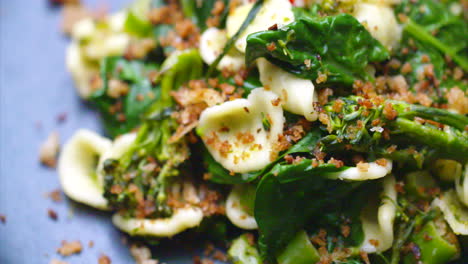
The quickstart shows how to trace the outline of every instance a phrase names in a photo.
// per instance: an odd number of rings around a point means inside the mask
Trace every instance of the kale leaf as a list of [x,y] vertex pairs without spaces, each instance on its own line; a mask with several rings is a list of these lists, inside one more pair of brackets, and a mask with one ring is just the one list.
[[348,14],[339,14],[339,15],[320,18],[301,17],[296,21],[280,29],[257,32],[249,35],[247,39],[246,60],[247,64],[251,64],[257,58],[264,57],[274,64],[293,74],[306,79],[316,80],[320,72],[327,75],[326,83],[335,83],[350,86],[356,79],[371,80],[372,76],[365,71],[368,62],[379,62],[389,58],[389,53],[355,18]]
[[266,175],[262,179],[257,187],[254,211],[255,209],[255,217],[260,231],[259,245],[263,258],[270,260],[276,256],[287,244],[299,230],[304,228],[306,224],[314,216],[321,215],[321,211],[328,206],[332,205],[358,187],[361,183],[349,183],[338,180],[331,180],[326,176],[342,170],[346,167],[337,168],[333,165],[327,164],[316,167],[312,167],[312,163],[310,159],[305,159],[297,164],[278,164]]
[[[466,72],[468,69],[468,25],[463,17],[463,12],[459,15],[453,14],[449,7],[449,3],[432,0],[422,0],[415,2],[409,0],[405,0],[395,8],[395,12],[404,25],[400,51],[395,52],[396,57],[401,61],[407,62],[411,67],[412,71],[404,74],[411,88],[422,79],[419,76],[430,63],[433,67],[433,71],[436,78],[440,82],[438,86],[442,88],[450,88],[457,86],[466,91],[466,81],[460,80],[455,80],[451,74],[444,76],[445,72],[450,68],[444,57],[448,56]],[[431,98],[437,102],[444,103],[443,98],[439,95]],[[425,55],[429,60],[423,58]]]
[[[152,83],[148,76],[149,72],[156,70],[158,68],[156,64],[146,62],[142,60],[138,60],[128,61],[121,57],[108,57],[103,60],[101,64],[101,76],[103,87],[92,94],[90,98],[91,103],[96,107],[101,114],[106,131],[112,137],[128,132],[140,124],[143,115],[149,107],[159,96],[160,89],[159,86]],[[114,79],[123,82],[128,85],[128,94],[117,98],[114,98],[108,95],[109,81]]]

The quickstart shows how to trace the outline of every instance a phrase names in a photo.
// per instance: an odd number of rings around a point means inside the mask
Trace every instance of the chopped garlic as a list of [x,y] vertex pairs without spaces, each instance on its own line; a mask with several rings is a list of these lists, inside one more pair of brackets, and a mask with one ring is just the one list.
[[279,96],[283,104],[284,109],[293,113],[304,116],[308,121],[314,121],[317,119],[318,115],[314,108],[314,102],[317,102],[317,95],[312,81],[306,79],[302,79],[291,74],[272,64],[263,58],[258,58],[257,63],[261,82],[265,89],[270,90]]
[[236,185],[233,189],[228,196],[226,203],[226,214],[229,220],[236,226],[243,229],[250,230],[258,228],[255,218],[247,212],[242,208],[240,198],[242,194],[242,185]]
[[[261,8],[253,20],[245,30],[240,35],[235,44],[236,48],[241,52],[245,52],[246,46],[247,45],[246,40],[249,34],[265,30],[276,24],[280,27],[294,21],[294,14],[292,10],[292,6],[289,0],[265,0]],[[252,3],[242,5],[237,8],[227,17],[226,26],[228,36],[231,37],[238,31],[254,4]]]
[[[201,35],[200,40],[200,54],[204,62],[209,65],[213,63],[218,56],[222,53],[225,45],[227,41],[227,36],[225,30],[221,30],[213,27],[208,29]],[[227,68],[235,72],[245,66],[245,60],[243,55],[238,52],[234,50],[223,57],[217,66],[217,69],[220,70]]]
[[395,189],[396,180],[395,180],[394,176],[389,176],[384,178],[382,183],[383,189],[381,197],[378,201],[375,200],[365,207],[361,213],[362,228],[364,233],[364,240],[361,246],[361,250],[368,253],[381,252],[385,251],[391,247],[394,239],[394,221],[396,214],[396,207],[397,193]]
[[76,132],[73,136],[65,145],[59,159],[58,170],[60,180],[63,190],[67,196],[74,200],[99,209],[107,209],[107,201],[103,195],[103,182],[98,178],[96,169],[99,157],[111,148],[111,141],[99,135],[92,131],[82,129]]
[[125,218],[117,213],[113,215],[112,220],[117,227],[123,231],[132,235],[147,235],[161,237],[171,237],[187,229],[195,227],[199,225],[204,217],[201,208],[191,207],[176,209],[171,217],[167,218],[147,219]]
[[396,19],[392,8],[388,6],[384,5],[363,3],[357,3],[354,8],[354,17],[363,24],[370,33],[376,39],[384,46],[388,49],[391,50],[395,49],[399,43],[401,36],[402,31],[400,26],[398,24]]
[[277,157],[279,150],[275,147],[278,142],[278,138],[282,133],[285,120],[281,106],[273,103],[279,97],[273,93],[262,88],[256,88],[251,93],[247,99],[238,99],[226,102],[222,104],[205,109],[200,116],[199,123],[197,130],[204,142],[207,148],[216,161],[220,163],[223,167],[231,171],[240,173],[258,170],[263,168]]

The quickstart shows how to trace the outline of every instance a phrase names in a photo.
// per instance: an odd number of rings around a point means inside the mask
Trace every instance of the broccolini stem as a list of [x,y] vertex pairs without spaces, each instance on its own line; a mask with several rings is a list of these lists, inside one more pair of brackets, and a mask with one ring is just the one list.
[[415,141],[438,149],[441,155],[449,158],[457,160],[463,163],[467,160],[468,154],[468,137],[464,136],[458,136],[454,133],[440,130],[427,126],[402,118],[397,118],[392,125],[393,129],[392,134],[401,134]]
[[468,61],[462,57],[458,55],[456,50],[446,45],[433,36],[429,33],[422,27],[408,18],[408,21],[403,29],[407,32],[413,37],[418,40],[424,43],[428,43],[432,45],[437,48],[440,52],[448,55],[458,64],[464,69],[462,70],[468,71]]

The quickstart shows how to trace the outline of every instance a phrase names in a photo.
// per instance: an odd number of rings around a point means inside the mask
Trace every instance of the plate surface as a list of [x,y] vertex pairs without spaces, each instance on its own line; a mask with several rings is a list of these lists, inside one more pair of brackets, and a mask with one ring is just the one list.
[[[78,128],[86,128],[102,132],[97,115],[81,102],[73,87],[71,77],[66,71],[64,63],[64,53],[68,40],[60,31],[60,8],[50,8],[47,0],[0,0],[0,214],[6,215],[7,219],[5,224],[0,223],[0,264],[48,264],[52,258],[64,260],[71,264],[84,263],[97,263],[98,257],[103,253],[109,256],[114,264],[134,263],[126,246],[121,243],[122,234],[112,226],[109,214],[94,210],[65,199],[57,204],[44,196],[49,192],[59,187],[59,181],[55,170],[42,167],[38,161],[38,150],[41,143],[51,131],[58,131],[63,144]],[[176,264],[190,263],[195,252],[175,249],[155,253],[163,261]],[[85,248],[81,254],[62,259],[56,252],[62,241],[80,240]],[[122,0],[105,1],[111,10],[117,10],[130,2]],[[47,212],[49,208],[57,212],[59,220],[55,221],[49,219]],[[85,1],[88,6],[95,7],[104,0]],[[56,120],[63,112],[67,119],[61,123]],[[88,248],[88,241],[94,241],[94,247]]]

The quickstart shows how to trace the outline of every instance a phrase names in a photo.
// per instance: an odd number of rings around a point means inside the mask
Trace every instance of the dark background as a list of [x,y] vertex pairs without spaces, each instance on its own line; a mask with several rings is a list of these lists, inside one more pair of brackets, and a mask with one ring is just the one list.
[[[5,224],[0,223],[0,264],[48,264],[52,258],[65,260],[71,264],[86,263],[97,263],[99,256],[103,253],[109,256],[113,263],[134,263],[127,246],[123,245],[121,241],[123,234],[111,225],[110,214],[97,211],[65,199],[59,204],[45,197],[45,193],[59,188],[58,176],[55,170],[42,167],[38,161],[38,148],[50,132],[55,130],[59,132],[62,144],[80,127],[102,132],[97,115],[81,102],[74,89],[72,80],[65,67],[65,49],[69,41],[60,31],[61,12],[59,8],[52,8],[46,0],[0,0],[0,213],[8,217]],[[169,263],[191,263],[191,258],[195,253],[190,250],[179,250],[156,249],[155,256]],[[55,252],[63,240],[80,240],[84,247],[82,254],[62,258]],[[83,2],[90,7],[96,7],[105,2],[113,11],[128,5],[129,0],[90,0]],[[47,212],[49,208],[58,212],[58,220],[54,221],[49,218]],[[66,113],[66,121],[61,123],[56,120],[61,113]],[[91,240],[95,243],[93,249],[87,246]]]

